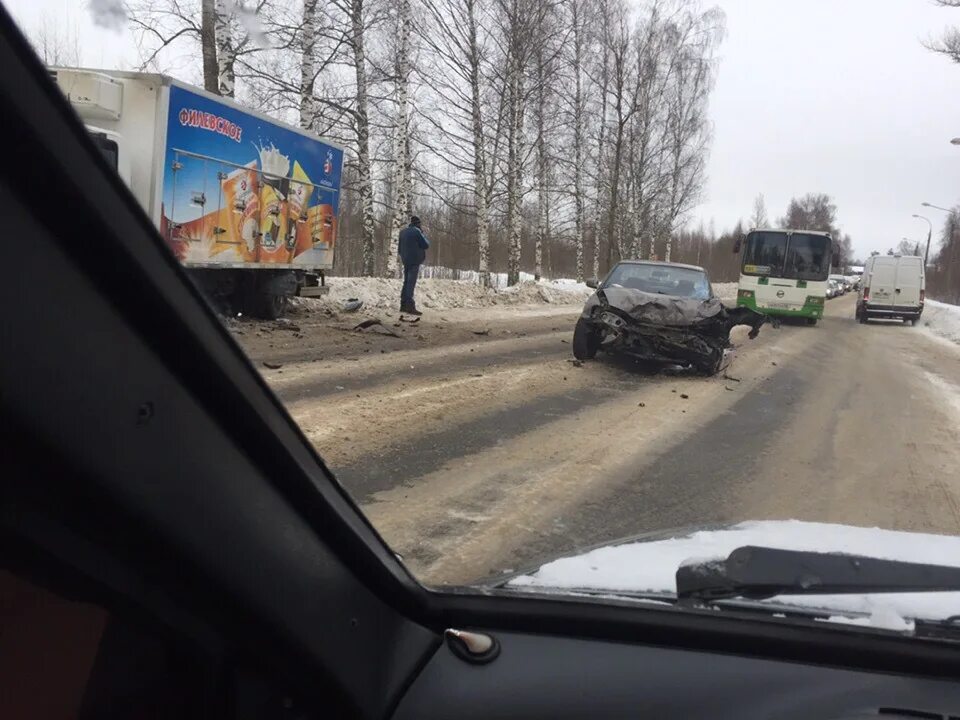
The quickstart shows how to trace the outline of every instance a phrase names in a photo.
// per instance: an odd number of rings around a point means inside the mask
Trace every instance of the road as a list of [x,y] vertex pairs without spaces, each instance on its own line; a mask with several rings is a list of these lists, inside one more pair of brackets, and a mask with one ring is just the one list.
[[852,294],[828,302],[827,315],[818,326],[766,326],[753,342],[741,327],[733,332],[737,348],[725,378],[667,377],[604,358],[578,366],[571,362],[569,345],[576,307],[439,312],[412,327],[384,317],[384,328],[402,337],[355,332],[348,324],[318,323],[314,334],[306,328],[249,331],[240,339],[257,362],[275,360],[263,373],[343,485],[351,492],[386,540],[422,580],[431,584],[456,584],[531,567],[554,557],[646,531],[756,519],[800,519],[950,534],[960,534],[960,348],[899,323],[856,324]]

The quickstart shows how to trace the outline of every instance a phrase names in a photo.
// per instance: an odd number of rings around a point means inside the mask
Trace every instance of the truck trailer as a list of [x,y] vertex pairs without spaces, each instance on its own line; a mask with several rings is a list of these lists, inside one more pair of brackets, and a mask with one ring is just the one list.
[[332,268],[336,239],[344,149],[303,129],[291,126],[225,99],[161,74],[51,67],[50,74],[86,125],[94,141],[151,218],[168,246],[211,300],[233,312],[244,312],[267,318],[277,318],[292,295],[319,295],[326,291],[325,272]]

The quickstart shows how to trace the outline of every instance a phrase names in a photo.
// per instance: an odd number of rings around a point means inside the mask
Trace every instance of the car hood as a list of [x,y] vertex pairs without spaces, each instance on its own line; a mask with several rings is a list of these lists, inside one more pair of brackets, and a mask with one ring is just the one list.
[[659,325],[680,326],[688,326],[718,315],[723,307],[719,299],[715,297],[705,300],[650,293],[634,289],[613,286],[599,290],[590,296],[586,302],[583,313],[586,318],[593,312],[593,308],[601,304],[604,297],[607,304],[624,312],[634,319]]
[[[726,558],[732,550],[747,545],[784,549],[861,555],[884,559],[945,565],[960,567],[960,537],[895,531],[882,529],[789,520],[785,521],[752,521],[706,529],[688,529],[625,540],[550,562],[531,572],[511,577],[502,587],[520,590],[563,590],[571,592],[633,593],[673,595],[676,587],[675,576],[677,568],[693,559]],[[960,613],[960,592],[803,596],[780,596],[771,600],[771,604],[825,610],[830,620],[900,630],[912,630],[912,619],[941,620]]]

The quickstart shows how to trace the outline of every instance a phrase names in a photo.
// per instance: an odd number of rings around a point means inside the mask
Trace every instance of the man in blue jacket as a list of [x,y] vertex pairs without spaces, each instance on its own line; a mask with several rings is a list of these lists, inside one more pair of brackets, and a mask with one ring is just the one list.
[[422,314],[416,307],[414,299],[414,291],[419,272],[420,265],[425,261],[426,251],[430,243],[421,230],[421,221],[419,217],[412,215],[410,224],[399,233],[398,251],[403,267],[403,283],[401,294],[400,312],[418,315]]

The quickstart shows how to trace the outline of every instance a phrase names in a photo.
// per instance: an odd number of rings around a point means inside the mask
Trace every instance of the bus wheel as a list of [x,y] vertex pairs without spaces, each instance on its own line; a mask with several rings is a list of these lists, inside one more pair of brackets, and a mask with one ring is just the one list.
[[807,324],[811,326],[813,326],[817,324],[818,320],[818,318],[812,317],[808,318],[807,319]]

